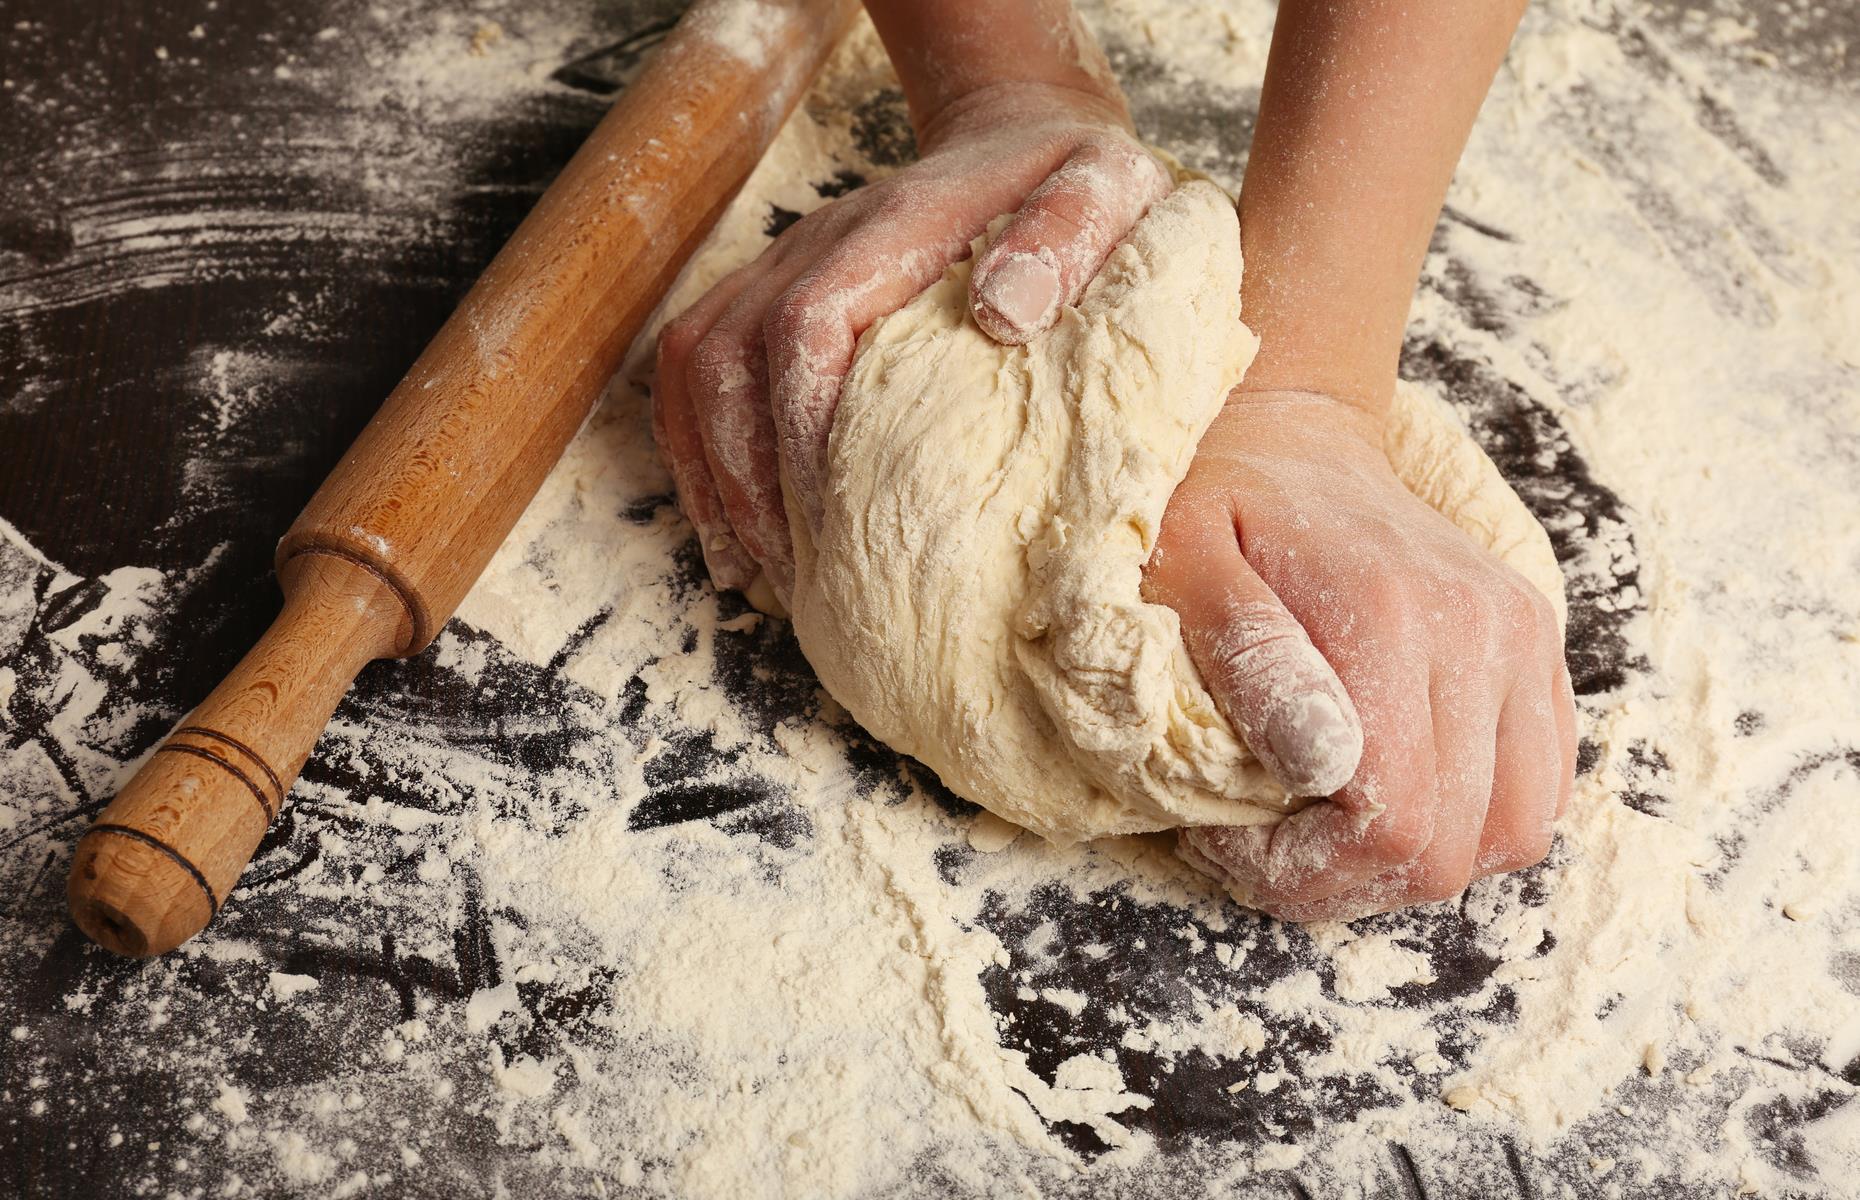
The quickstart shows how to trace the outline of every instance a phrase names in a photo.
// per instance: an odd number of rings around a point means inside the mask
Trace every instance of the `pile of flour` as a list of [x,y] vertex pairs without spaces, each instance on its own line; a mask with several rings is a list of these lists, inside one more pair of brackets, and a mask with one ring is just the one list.
[[[652,452],[638,360],[556,470],[429,659],[375,671],[331,727],[275,841],[212,931],[138,973],[74,976],[58,1013],[25,1013],[0,981],[0,1010],[25,1083],[0,1099],[32,1119],[87,1103],[88,1074],[61,1049],[79,1024],[164,1081],[182,1134],[153,1135],[116,1116],[94,1134],[155,1192],[397,1194],[410,1187],[684,1197],[1281,1193],[1286,1171],[1314,1194],[1349,1195],[1409,1179],[1512,1191],[1513,1167],[1588,1195],[1833,1189],[1859,1174],[1860,828],[1858,824],[1860,449],[1860,219],[1848,211],[1860,126],[1847,84],[1779,77],[1736,22],[1655,23],[1623,6],[1567,0],[1535,6],[1481,119],[1428,264],[1404,367],[1457,404],[1554,534],[1569,582],[1585,744],[1577,797],[1547,868],[1477,885],[1460,903],[1343,926],[1288,929],[1247,915],[1180,869],[1166,840],[1126,837],[1063,850],[1005,832],[869,741],[807,678],[782,627],[699,585],[690,537]],[[77,795],[106,795],[155,712],[132,699],[149,648],[189,637],[163,618],[199,575],[133,567],[80,579],[6,529],[0,548],[0,645],[31,644],[35,658],[0,668],[0,710],[44,716],[0,741],[0,881],[24,896],[61,871]],[[1232,189],[1270,29],[1271,5],[1134,0],[1085,6],[1157,141]],[[895,164],[898,101],[877,43],[864,29],[844,48],[666,304],[670,313],[767,243],[771,225]],[[499,38],[464,17],[441,31],[454,54],[400,63],[407,103],[482,107],[543,94],[575,31],[496,10]],[[203,359],[199,392],[214,424],[259,419],[238,360]],[[50,906],[8,910],[14,945],[44,946]],[[373,973],[382,960],[423,982],[397,996]]]

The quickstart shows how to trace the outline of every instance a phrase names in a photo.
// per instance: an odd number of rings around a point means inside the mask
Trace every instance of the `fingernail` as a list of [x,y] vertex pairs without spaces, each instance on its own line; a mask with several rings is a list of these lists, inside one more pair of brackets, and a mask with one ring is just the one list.
[[741,589],[745,587],[755,578],[756,571],[753,561],[738,541],[727,533],[706,533],[700,530],[699,541],[701,553],[714,587],[719,591]]
[[988,330],[1003,341],[1025,341],[1045,327],[1058,305],[1060,297],[1060,279],[1056,267],[1035,254],[1019,253],[1008,256],[990,271],[978,289],[978,298],[998,319],[999,329]]
[[1279,709],[1272,717],[1267,730],[1267,740],[1278,761],[1278,780],[1296,796],[1326,796],[1342,788],[1351,779],[1361,755],[1362,737],[1359,725],[1349,718],[1334,698],[1321,692],[1309,692]]

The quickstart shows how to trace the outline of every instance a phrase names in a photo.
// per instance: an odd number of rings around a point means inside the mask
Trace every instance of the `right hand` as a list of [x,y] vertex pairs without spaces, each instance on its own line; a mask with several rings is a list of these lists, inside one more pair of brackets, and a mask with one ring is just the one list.
[[1273,825],[1183,829],[1180,853],[1252,906],[1290,921],[1340,920],[1456,896],[1475,878],[1524,868],[1544,858],[1573,787],[1578,728],[1560,628],[1550,602],[1523,578],[1408,490],[1386,457],[1381,415],[1314,392],[1236,392],[1203,438],[1187,476],[1170,499],[1144,582],[1147,596],[1178,611],[1190,653],[1221,710],[1255,755],[1293,796],[1324,797]]
[[1002,343],[1022,344],[1055,322],[1061,306],[1075,302],[1110,253],[1151,205],[1173,187],[1171,173],[1133,137],[1122,99],[1049,83],[1011,83],[982,87],[948,104],[919,132],[920,160],[894,175],[859,189],[795,222],[755,260],[723,279],[661,332],[654,390],[654,435],[673,477],[681,507],[696,529],[708,569],[719,588],[747,588],[763,573],[785,605],[791,595],[795,563],[778,473],[782,466],[806,519],[817,524],[827,436],[859,335],[936,281],[998,214],[1016,214],[972,271],[970,301],[979,327]]

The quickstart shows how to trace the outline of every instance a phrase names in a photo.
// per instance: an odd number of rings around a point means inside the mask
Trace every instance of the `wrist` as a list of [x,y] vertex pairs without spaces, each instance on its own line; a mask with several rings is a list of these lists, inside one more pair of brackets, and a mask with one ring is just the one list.
[[1053,89],[1055,95],[1091,96],[1098,106],[1111,105],[1117,123],[1129,127],[1124,102],[1103,52],[1068,0],[865,0],[865,6],[897,71],[921,145],[936,138],[951,111],[982,93],[1012,87]]
[[[1359,376],[1346,371],[1322,369],[1286,370],[1277,363],[1256,361],[1243,380],[1230,392],[1227,403],[1231,405],[1296,397],[1318,400],[1359,413],[1379,429],[1385,423],[1392,401],[1396,376]],[[1262,347],[1261,360],[1266,357]]]
[[1083,124],[1134,131],[1124,99],[1114,82],[1106,89],[1040,80],[997,80],[951,95],[940,106],[921,115],[913,114],[913,125],[920,155],[975,136],[986,136],[1007,129],[1022,129],[1049,123]]
[[1381,419],[1391,404],[1414,280],[1386,270],[1358,276],[1347,290],[1333,285],[1338,273],[1334,262],[1359,240],[1325,227],[1298,228],[1296,219],[1243,212],[1242,233],[1245,263],[1241,313],[1244,321],[1260,339],[1260,348],[1238,390],[1249,393],[1302,392],[1330,397]]
[[1258,435],[1243,431],[1264,420],[1305,433],[1334,437],[1347,437],[1373,447],[1379,452],[1383,444],[1389,399],[1377,406],[1324,391],[1293,387],[1277,388],[1250,388],[1245,382],[1231,390],[1211,434],[1253,440]]

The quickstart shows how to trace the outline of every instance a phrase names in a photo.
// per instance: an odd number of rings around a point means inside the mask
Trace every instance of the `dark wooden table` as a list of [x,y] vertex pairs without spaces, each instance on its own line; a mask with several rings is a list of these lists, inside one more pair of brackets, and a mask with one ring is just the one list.
[[[246,936],[269,937],[276,969],[316,973],[335,996],[319,1023],[213,1005],[224,972],[208,958],[180,973],[186,1017],[143,1027],[131,1043],[100,1041],[97,1028],[123,1028],[142,967],[90,949],[62,917],[62,881],[71,843],[131,763],[220,678],[276,611],[270,552],[278,535],[611,99],[631,64],[681,7],[669,0],[579,6],[556,0],[502,19],[582,23],[550,86],[508,110],[394,86],[408,30],[464,20],[436,0],[407,0],[381,16],[350,0],[260,6],[192,0],[121,3],[0,0],[0,150],[0,516],[60,573],[10,540],[0,546],[1,750],[52,764],[63,795],[25,798],[33,818],[0,831],[0,1020],[33,1018],[33,1054],[13,1053],[0,1030],[0,1189],[34,1197],[214,1194],[214,1150],[190,1143],[175,1093],[188,1039],[255,1037],[302,1052],[242,1055],[239,1077],[253,1089],[364,1070],[346,1032],[429,999],[449,1008],[502,978],[483,912],[467,904],[446,957],[398,953],[385,915],[376,955],[335,954],[293,934],[294,910],[259,887],[248,888]],[[1638,668],[1620,633],[1638,603],[1634,570],[1579,564],[1583,530],[1633,519],[1520,388],[1444,344],[1417,339],[1406,349],[1406,373],[1445,384],[1501,467],[1539,514],[1559,517],[1559,549],[1571,567],[1572,663],[1579,693],[1602,694]],[[559,700],[566,683],[510,663],[502,705],[459,694],[426,659],[370,669],[342,711],[355,722],[445,718],[515,764],[546,763],[563,751],[547,734],[504,732],[517,710]],[[185,577],[172,608],[149,620],[153,649],[129,670],[103,673],[110,736],[78,748],[61,736],[60,638],[123,586],[126,567]],[[1140,48],[1115,47],[1143,124],[1162,142],[1190,141],[1230,172],[1242,159],[1253,91],[1187,104]],[[1228,1079],[1210,1063],[1146,1085],[1179,1098],[1130,1119],[1169,1138],[1257,1138],[1228,1101],[1197,1108]],[[509,1155],[478,1116],[445,1123],[446,1163],[394,1194],[477,1194]],[[1585,1164],[1548,1162],[1500,1139],[1468,1194],[1600,1194]],[[1004,973],[989,989],[1043,1070],[1075,1051],[1078,1027],[1058,1028],[1053,1006],[1024,1006]],[[1038,911],[995,911],[988,922],[1010,945],[1051,921],[1076,944],[1105,939],[1104,912],[1056,894]],[[743,688],[740,702],[779,715],[810,678],[788,640],[777,633],[740,651],[781,686]],[[1177,964],[1072,957],[1054,970],[1081,990],[1162,988]],[[1432,1004],[1472,991],[1489,971],[1456,913],[1431,918],[1416,934],[1468,949],[1424,998]],[[258,875],[282,878],[313,855],[319,816],[286,814],[261,850]],[[1296,1130],[1374,1100],[1343,1093],[1316,1097],[1308,1110],[1258,1097],[1256,1114]],[[1112,940],[1167,946],[1171,912],[1126,905]],[[718,819],[763,799],[701,797],[667,805],[663,820]],[[1422,1166],[1392,1154],[1385,1195],[1424,1195]],[[895,101],[873,130],[873,156],[903,154]],[[1433,282],[1476,320],[1486,300],[1448,279]],[[1256,954],[1237,990],[1288,966]],[[309,777],[340,785],[344,768],[330,764]],[[1280,1194],[1306,1194],[1290,1177],[1270,1184]],[[1853,27],[1838,11],[1820,32]],[[101,1134],[130,1129],[123,1148]]]

